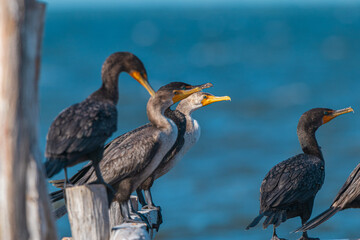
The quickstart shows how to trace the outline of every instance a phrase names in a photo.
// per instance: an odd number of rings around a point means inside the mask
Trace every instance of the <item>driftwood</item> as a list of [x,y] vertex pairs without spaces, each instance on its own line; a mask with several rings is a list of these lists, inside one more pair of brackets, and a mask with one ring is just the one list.
[[106,190],[103,185],[85,185],[72,187],[66,189],[66,197],[68,214],[71,227],[72,237],[76,240],[96,240],[100,239],[104,240],[108,240],[110,236],[110,230],[108,208],[108,203]]
[[44,177],[40,164],[37,138],[38,110],[38,84],[40,52],[45,6],[33,0],[0,0],[0,7],[0,213],[0,239],[14,240],[31,239],[56,239],[55,225],[51,214]]

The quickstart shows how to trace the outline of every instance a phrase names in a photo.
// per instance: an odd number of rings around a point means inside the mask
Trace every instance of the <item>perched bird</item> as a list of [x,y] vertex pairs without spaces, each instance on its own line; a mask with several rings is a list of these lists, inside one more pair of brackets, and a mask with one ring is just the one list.
[[[193,86],[179,82],[174,82],[161,87],[149,100],[147,106],[147,113],[150,123],[149,127],[142,126],[113,140],[105,146],[103,157],[99,164],[100,171],[103,176],[105,181],[111,185],[116,191],[115,199],[120,205],[122,216],[125,222],[138,222],[131,219],[127,202],[130,198],[130,194],[136,190],[144,180],[148,178],[152,172],[156,169],[165,155],[170,149],[176,141],[178,131],[176,125],[169,119],[164,116],[165,110],[175,103],[209,86],[209,84],[205,84],[200,86]],[[92,167],[90,165],[85,167],[85,171],[80,170],[78,174],[71,179],[75,185],[79,185],[92,183],[96,180],[96,176]],[[53,203],[57,202],[63,198],[63,191],[58,191],[51,194],[51,199]],[[61,205],[57,209],[64,209]]]
[[316,227],[327,220],[339,211],[350,208],[360,208],[360,165],[359,163],[352,172],[341,189],[340,190],[334,200],[331,206],[325,211],[313,219],[304,224],[301,228],[297,229],[296,232],[301,231],[306,231],[312,229]]
[[[280,224],[288,219],[299,216],[303,224],[310,218],[312,211],[315,196],[323,184],[325,175],[324,168],[324,159],[320,148],[315,137],[316,130],[322,125],[328,122],[338,116],[346,113],[353,112],[353,108],[347,108],[339,110],[333,110],[325,108],[314,108],[304,113],[300,119],[297,128],[297,134],[303,153],[290,158],[274,166],[265,177],[260,188],[260,214],[248,225],[246,229],[256,226],[263,216],[267,216],[262,226],[266,228],[272,223],[274,227],[272,239],[275,240],[279,239],[276,233],[276,229]],[[305,231],[300,239],[310,239]]]
[[[175,143],[168,153],[165,156],[155,171],[151,175],[150,177],[145,180],[137,190],[137,194],[140,202],[145,208],[154,209],[154,208],[158,209],[153,202],[150,189],[152,186],[154,181],[171,170],[175,165],[197,142],[200,136],[200,127],[197,121],[192,117],[192,113],[197,109],[215,102],[230,100],[232,99],[228,96],[218,97],[208,93],[202,92],[198,92],[185,99],[180,102],[173,112],[170,108],[164,113],[167,117],[174,121],[178,128],[178,136]],[[146,201],[145,200],[141,190],[144,190]]]
[[127,72],[144,87],[152,95],[156,94],[147,81],[147,75],[143,64],[134,54],[127,52],[116,52],[107,58],[102,67],[102,84],[100,88],[89,96],[83,101],[67,108],[60,113],[52,123],[48,132],[45,154],[46,159],[45,166],[47,177],[51,177],[64,169],[65,173],[65,186],[68,181],[66,168],[87,160],[91,160],[93,165],[99,182],[105,184],[98,167],[98,163],[102,157],[105,142],[117,128],[117,112],[116,105],[118,102],[118,77],[121,72]]

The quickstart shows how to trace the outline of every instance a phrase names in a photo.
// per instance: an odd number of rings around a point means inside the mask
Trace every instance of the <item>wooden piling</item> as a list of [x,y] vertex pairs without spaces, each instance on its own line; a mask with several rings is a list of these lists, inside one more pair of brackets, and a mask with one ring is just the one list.
[[44,177],[41,164],[37,138],[38,110],[38,84],[41,41],[45,9],[45,5],[34,0],[1,0],[0,5],[0,161],[0,239],[12,240],[45,239],[56,239],[56,232],[54,222],[51,214]]
[[[156,231],[152,227],[157,225],[158,221],[158,214],[157,210],[142,210],[138,211],[138,204],[136,196],[131,196],[131,202],[133,209],[137,211],[145,217],[149,223],[150,227],[144,222],[140,223],[123,223],[123,220],[121,216],[119,204],[115,202],[112,203],[109,210],[106,191],[104,185],[83,185],[67,188],[66,192],[67,210],[71,227],[72,237],[71,239],[78,240],[108,239],[113,240],[122,240],[126,239],[137,240],[149,240],[154,239]],[[131,218],[135,220],[142,221],[137,215],[131,213]]]
[[67,210],[71,227],[72,236],[74,240],[108,240],[110,236],[110,230],[107,195],[105,187],[102,185],[84,185],[82,186],[75,186],[66,189]]

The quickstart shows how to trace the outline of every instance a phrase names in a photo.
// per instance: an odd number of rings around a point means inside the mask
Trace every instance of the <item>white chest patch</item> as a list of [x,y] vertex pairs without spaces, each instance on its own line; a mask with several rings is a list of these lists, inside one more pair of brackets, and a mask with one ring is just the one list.
[[181,160],[186,153],[194,146],[200,137],[200,127],[197,121],[191,118],[186,120],[191,121],[191,124],[188,124],[187,127],[186,131],[184,135],[184,144],[180,151],[170,160],[165,167],[160,170],[162,171],[157,172],[155,178],[158,178],[170,171],[177,163],[177,162]]

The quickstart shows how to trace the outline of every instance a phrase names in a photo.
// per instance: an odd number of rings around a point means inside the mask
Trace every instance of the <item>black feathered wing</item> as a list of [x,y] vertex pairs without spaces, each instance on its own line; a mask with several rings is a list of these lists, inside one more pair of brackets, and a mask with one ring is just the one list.
[[[71,184],[77,185],[81,185],[92,182],[93,180],[93,175],[95,174],[95,170],[93,167],[91,162],[87,164],[74,175],[70,180]],[[106,154],[109,152],[109,148],[116,148],[116,146],[121,146],[122,143],[129,137],[152,126],[152,125],[148,123],[131,131],[130,131],[119,136],[114,139],[104,147]],[[63,188],[64,184],[64,179],[60,179],[62,180],[58,180],[50,181],[54,186],[59,188]],[[100,171],[104,171],[102,169],[110,163],[105,163],[103,159],[100,162]],[[116,162],[116,159],[111,159],[107,157],[106,158],[106,159],[111,161]]]
[[158,150],[160,145],[159,141],[152,136],[147,137],[138,139],[134,139],[134,141],[124,141],[125,143],[120,146],[116,144],[110,146],[105,150],[101,170],[104,177],[105,181],[112,185],[124,179],[124,178],[131,177],[140,173],[146,168],[156,154]]
[[116,129],[117,117],[117,111],[115,106],[110,103],[95,101],[87,98],[85,101],[71,106],[60,113],[53,122],[48,132],[45,156],[48,158],[63,158],[70,159],[79,157],[84,154],[90,153],[103,145]]
[[[157,134],[153,131],[159,131],[149,126],[145,125],[133,131],[133,134],[127,134],[127,138],[119,138],[115,139],[106,145],[102,159],[99,164],[99,167],[105,182],[113,186],[117,183],[125,178],[130,177],[139,173],[142,172],[151,161],[157,152],[160,145]],[[95,172],[94,171],[86,181],[87,184],[97,180]]]
[[314,156],[304,154],[300,154],[278,164],[272,168],[263,180],[260,190],[261,194],[260,199],[260,206],[261,212],[265,212],[274,208],[278,210],[285,209],[293,204],[304,203],[311,198],[313,198],[322,186],[324,179],[324,168],[323,161]]

